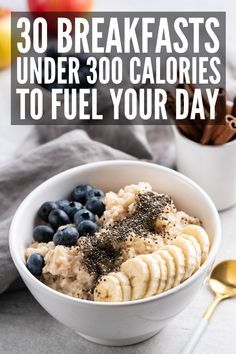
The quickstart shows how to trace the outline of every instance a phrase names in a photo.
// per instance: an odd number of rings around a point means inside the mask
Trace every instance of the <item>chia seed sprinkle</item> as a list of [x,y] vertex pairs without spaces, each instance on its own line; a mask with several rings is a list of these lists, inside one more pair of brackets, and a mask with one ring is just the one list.
[[94,274],[97,280],[101,276],[110,272],[117,270],[123,261],[122,258],[122,253],[125,241],[132,241],[132,234],[137,237],[144,238],[155,232],[153,226],[155,220],[163,213],[166,208],[170,209],[170,206],[173,200],[167,195],[159,194],[150,191],[137,195],[134,213],[128,214],[125,218],[102,230],[91,237],[81,237],[78,242],[78,246],[82,255],[84,266],[87,268],[88,272]]

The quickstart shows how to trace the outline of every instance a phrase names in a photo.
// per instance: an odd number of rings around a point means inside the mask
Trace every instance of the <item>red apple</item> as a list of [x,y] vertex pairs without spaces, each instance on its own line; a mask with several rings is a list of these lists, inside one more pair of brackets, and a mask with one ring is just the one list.
[[28,0],[28,3],[30,11],[35,12],[87,12],[92,10],[93,4],[93,0]]
[[[57,23],[57,19],[58,15],[57,12],[61,12],[65,13],[72,12],[82,13],[92,11],[94,0],[28,0],[29,10],[33,13],[37,13],[36,16],[42,16],[47,20],[49,32],[56,33]],[[73,21],[74,16],[70,14],[69,18]]]

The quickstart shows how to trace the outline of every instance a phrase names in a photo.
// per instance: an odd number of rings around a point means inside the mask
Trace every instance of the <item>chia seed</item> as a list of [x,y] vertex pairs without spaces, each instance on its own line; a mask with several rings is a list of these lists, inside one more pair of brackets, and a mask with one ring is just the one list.
[[132,236],[134,233],[136,237],[144,238],[155,232],[153,226],[155,220],[162,214],[166,207],[171,205],[172,200],[168,195],[153,193],[155,192],[148,191],[137,196],[134,213],[128,214],[125,218],[102,230],[91,237],[81,237],[78,242],[78,246],[82,255],[82,260],[89,273],[94,275],[97,280],[103,275],[118,269],[123,261],[122,254],[124,244],[127,240],[132,241]]

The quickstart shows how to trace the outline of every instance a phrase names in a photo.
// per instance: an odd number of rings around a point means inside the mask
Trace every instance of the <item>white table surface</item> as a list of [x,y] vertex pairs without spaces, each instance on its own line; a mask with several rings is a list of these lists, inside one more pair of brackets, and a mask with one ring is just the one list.
[[[177,354],[186,340],[210,301],[213,297],[205,285],[200,293],[194,298],[192,304],[169,324],[164,330],[150,340],[138,345],[121,348],[104,347],[87,342],[72,331],[66,328],[54,320],[41,308],[27,291],[0,295],[0,353],[12,354],[17,353],[66,353],[127,354],[131,353],[154,354]],[[164,2],[153,0],[129,0],[110,1],[106,0],[96,0],[96,9],[100,11],[116,10],[121,11],[149,11],[153,10],[160,11],[227,11],[227,42],[228,54],[227,58],[228,90],[236,93],[236,71],[234,62],[236,55],[233,51],[235,44],[234,40],[236,25],[235,17],[236,11],[236,4],[234,0],[221,1],[217,0],[210,1],[188,0],[173,0]],[[196,349],[194,354],[236,354],[236,338],[235,334],[236,322],[236,300],[227,300],[220,305],[207,330]],[[10,126],[10,70],[0,71],[0,165],[3,165],[13,158],[20,144],[28,133],[31,127]],[[223,226],[223,240],[217,261],[229,258],[235,258],[236,252],[236,207],[221,213],[221,218]],[[12,7],[17,10],[25,10],[25,1],[17,0],[0,0],[0,6],[9,6],[10,2]]]

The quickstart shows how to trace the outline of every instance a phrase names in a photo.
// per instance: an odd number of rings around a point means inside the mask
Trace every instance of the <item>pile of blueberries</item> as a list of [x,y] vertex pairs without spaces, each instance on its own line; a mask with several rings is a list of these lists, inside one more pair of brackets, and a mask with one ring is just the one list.
[[[81,184],[73,189],[70,200],[60,200],[55,202],[49,201],[42,204],[37,213],[39,219],[43,221],[43,224],[36,226],[33,231],[33,237],[36,242],[48,242],[53,241],[55,245],[62,245],[70,247],[76,245],[78,239],[82,236],[91,236],[95,234],[95,232],[99,231],[99,227],[96,223],[96,216],[100,218],[103,214],[105,207],[103,202],[104,194],[101,190],[93,187],[87,184]],[[31,273],[37,276],[41,274],[44,264],[44,260],[42,256],[34,252],[27,260],[27,267]]]
[[[47,85],[44,81],[44,76],[42,82],[42,86],[46,89],[51,91],[52,89],[57,88],[66,88],[70,89],[75,88],[78,90],[81,88],[88,88],[92,86],[94,86],[87,82],[87,77],[91,75],[90,71],[90,67],[91,66],[87,65],[87,60],[88,56],[87,55],[83,53],[78,53],[80,54],[74,53],[76,54],[70,54],[71,57],[75,57],[79,59],[80,65],[80,67],[78,73],[80,81],[80,83],[73,83],[59,84],[56,77],[55,82],[48,84]],[[57,50],[54,46],[50,46],[46,52],[45,56],[52,58],[55,62],[55,64],[57,67],[58,59],[60,55],[57,51]],[[68,77],[68,66],[66,62],[63,67],[64,67],[65,71],[63,74],[63,79],[67,79]]]

